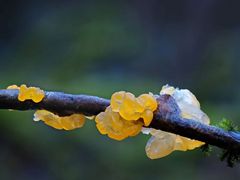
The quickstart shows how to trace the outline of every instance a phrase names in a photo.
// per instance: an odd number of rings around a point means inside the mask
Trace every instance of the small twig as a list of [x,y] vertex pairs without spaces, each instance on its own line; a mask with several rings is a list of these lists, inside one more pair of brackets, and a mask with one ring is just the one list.
[[[238,136],[238,133],[234,133],[231,131],[226,131],[220,128],[213,126],[200,123],[194,120],[185,119],[180,116],[180,111],[175,101],[171,96],[167,95],[162,95],[160,96],[156,96],[159,105],[158,108],[154,113],[154,117],[150,127],[161,130],[174,133],[186,137],[193,139],[199,140],[218,147],[238,153],[240,152],[240,136]],[[45,109],[61,116],[65,116],[70,115],[76,113],[81,113],[89,116],[98,114],[106,109],[106,107],[110,105],[110,101],[106,99],[100,98],[95,96],[81,95],[77,95],[67,94],[59,92],[51,92],[45,91],[45,98],[39,103],[35,103],[31,100],[22,102],[18,101],[18,90],[0,90],[0,109],[28,110]]]

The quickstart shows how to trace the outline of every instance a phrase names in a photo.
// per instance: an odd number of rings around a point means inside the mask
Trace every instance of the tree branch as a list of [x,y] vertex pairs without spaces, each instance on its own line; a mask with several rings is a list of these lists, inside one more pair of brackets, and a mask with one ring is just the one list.
[[[160,95],[162,96],[157,96],[158,108],[154,113],[154,117],[150,127],[177,134],[186,137],[193,139],[199,140],[218,147],[229,150],[229,151],[239,153],[240,151],[240,134],[236,132],[229,131],[225,131],[220,128],[200,123],[194,120],[185,119],[180,116],[180,110],[175,101],[171,96],[167,95]],[[106,99],[100,98],[95,96],[81,95],[77,95],[67,94],[59,92],[51,92],[45,91],[45,96],[43,100],[39,103],[35,103],[30,100],[22,102],[18,101],[18,90],[0,90],[0,109],[28,110],[32,110],[43,109],[50,111],[61,116],[65,116],[70,115],[76,113],[81,113],[89,116],[98,114],[106,109],[106,107],[110,105],[110,101]]]

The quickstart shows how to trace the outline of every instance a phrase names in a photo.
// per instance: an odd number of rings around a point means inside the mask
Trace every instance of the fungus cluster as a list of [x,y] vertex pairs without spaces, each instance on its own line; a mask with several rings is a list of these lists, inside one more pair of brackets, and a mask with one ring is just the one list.
[[[85,116],[81,114],[73,114],[69,116],[67,116],[61,117],[49,111],[45,110],[37,110],[34,114],[34,121],[38,121],[42,120],[45,124],[59,130],[74,130],[72,129],[80,128],[84,125],[85,121]],[[18,96],[18,100],[22,102],[27,100],[31,100],[36,103],[38,103],[42,101],[45,96],[45,95],[44,91],[37,87],[28,87],[24,84],[20,86],[20,87],[16,85],[12,85],[7,87],[7,89],[15,89],[19,90]]]
[[19,87],[16,85],[7,86],[9,87],[6,89],[17,89],[19,90],[18,99],[18,100],[22,102],[26,100],[31,100],[36,103],[38,103],[42,101],[45,96],[45,95],[44,91],[39,88],[35,87],[28,87],[24,84]]
[[[148,141],[145,149],[146,153],[149,158],[154,159],[160,158],[168,155],[176,150],[183,151],[192,150],[201,146],[205,143],[195,140],[194,140],[174,134],[151,128],[143,128],[142,132],[145,134],[151,134],[152,136]],[[211,123],[208,117],[201,109],[199,101],[197,99],[189,90],[185,89],[176,89],[173,87],[166,85],[161,89],[160,95],[167,94],[172,96],[175,100],[181,111],[181,117],[188,119],[193,119],[202,123],[207,124]]]
[[143,125],[148,126],[151,122],[153,118],[153,111],[155,111],[157,107],[157,103],[153,95],[149,94],[144,94],[136,98],[134,95],[128,92],[121,91],[113,94],[111,98],[111,103],[109,107],[103,112],[96,116],[96,120],[95,118],[97,128],[101,134],[107,134],[111,138],[117,140],[122,140],[130,136],[136,136],[141,130]]
[[[194,140],[174,134],[151,128],[148,128],[153,118],[154,111],[157,109],[158,105],[154,95],[150,93],[148,94],[143,94],[136,98],[132,93],[121,91],[113,94],[111,98],[110,104],[105,111],[100,113],[95,117],[96,127],[101,134],[106,135],[111,138],[119,141],[129,137],[138,135],[142,131],[143,134],[149,134],[152,136],[148,141],[145,149],[148,157],[152,159],[161,158],[168,155],[176,150],[185,151],[194,149],[203,145],[205,143],[195,140]],[[179,89],[166,85],[160,90],[160,95],[168,94],[174,98],[181,112],[181,116],[186,119],[193,119],[202,123],[207,124],[211,123],[208,117],[201,109],[200,104],[194,95],[188,89]],[[71,130],[82,127],[85,122],[85,116],[81,114],[73,114],[69,116],[61,117],[47,110],[37,110],[34,115],[34,121],[42,121],[47,125],[59,130]],[[28,87],[24,85],[19,86],[13,85],[6,89],[15,89],[19,90],[18,96],[18,100],[22,102],[27,100],[31,100],[36,103],[40,102],[44,99],[45,95],[44,91],[36,87]]]

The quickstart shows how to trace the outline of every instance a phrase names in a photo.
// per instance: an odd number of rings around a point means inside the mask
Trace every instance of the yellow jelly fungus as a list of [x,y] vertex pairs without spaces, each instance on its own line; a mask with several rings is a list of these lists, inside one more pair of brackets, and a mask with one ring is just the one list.
[[146,131],[148,131],[147,134],[149,133],[153,136],[148,140],[148,142],[145,149],[146,151],[147,156],[151,159],[156,159],[164,157],[170,154],[174,151],[178,150],[179,151],[183,151],[192,150],[198,147],[203,145],[205,143],[195,140],[194,140],[180,136],[175,134],[149,128],[144,128],[147,129],[151,129]]
[[146,109],[152,110],[152,111],[156,110],[157,106],[157,103],[154,97],[152,96],[154,95],[147,94],[143,94],[141,95],[137,98],[145,108]]
[[100,133],[104,135],[106,134],[111,138],[119,141],[124,139],[130,136],[135,136],[140,132],[141,132],[142,125],[143,125],[141,121],[128,121],[122,118],[117,112],[113,112],[110,106],[104,111],[106,112],[101,112],[101,113],[97,115],[95,120],[96,122],[96,126]]
[[144,106],[144,110],[141,114],[142,119],[143,118],[145,126],[149,126],[153,118],[153,112],[156,110],[158,105],[157,104],[157,103],[156,99],[152,96],[154,95],[147,94],[143,94],[141,95],[136,99],[139,101],[140,101],[142,106]]
[[19,89],[19,93],[18,98],[19,101],[31,100],[35,102],[36,103],[38,103],[42,101],[42,100],[45,96],[45,95],[44,91],[39,88],[35,87],[28,87],[25,85],[21,85]]
[[[171,153],[176,150],[183,151],[192,150],[201,146],[206,143],[196,140],[195,140],[178,135],[150,128],[143,128],[142,132],[145,134],[150,134],[153,136],[149,140],[145,148],[147,156],[152,159],[161,158]],[[210,120],[206,114],[200,109],[200,104],[196,97],[187,89],[176,89],[173,87],[167,85],[162,88],[160,95],[166,94],[171,95],[175,100],[181,111],[181,116],[186,119],[191,119],[195,120],[204,124],[209,124]]]
[[176,135],[169,133],[159,133],[156,135],[151,137],[148,141],[145,149],[147,156],[151,159],[155,159],[167,156],[167,155],[171,154],[171,153],[174,149],[175,141],[175,137]]
[[59,116],[54,114],[51,112],[44,110],[39,110],[35,112],[34,117],[34,121],[38,121],[42,120],[43,122],[49,126],[53,127],[53,128],[61,130],[61,129],[68,130],[72,130],[77,128],[81,128],[84,124],[85,123],[85,119],[84,115],[80,114],[74,114],[69,116],[59,117]]
[[178,150],[176,146],[175,149],[176,150],[184,151],[191,150],[192,150],[201,146],[205,144],[206,143],[196,140],[195,140],[188,138],[180,136],[177,136],[176,141],[176,143],[178,138],[179,140],[183,142],[179,143],[179,144],[183,145],[178,147],[179,148]]
[[134,120],[136,121],[142,118],[145,126],[149,126],[153,118],[153,113],[157,108],[157,102],[153,95],[149,94],[143,94],[137,98],[132,94],[128,92],[121,91],[113,94],[111,98],[111,107],[113,112],[118,112],[121,116],[123,118],[130,121]]
[[141,115],[142,119],[143,117],[144,124],[145,126],[149,126],[153,118],[153,112],[152,111],[147,109],[147,110],[144,111]]
[[121,105],[126,94],[126,92],[124,91],[119,91],[121,92],[117,92],[112,95],[111,100],[111,107],[114,112],[119,112]]
[[18,89],[21,88],[16,85],[11,85],[6,88],[8,89]]

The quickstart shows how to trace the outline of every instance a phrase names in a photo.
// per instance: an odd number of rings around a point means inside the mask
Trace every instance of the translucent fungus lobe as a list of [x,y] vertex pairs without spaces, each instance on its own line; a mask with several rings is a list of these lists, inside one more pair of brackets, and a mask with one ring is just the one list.
[[146,148],[145,148],[147,156],[152,159],[155,159],[163,157],[169,155],[174,149],[175,145],[175,141],[176,135],[169,133],[160,133],[160,131],[149,139],[147,143]]
[[[170,133],[159,130],[151,129],[145,129],[147,128],[143,129],[143,133],[147,134],[151,134],[152,136],[149,140],[146,146],[146,153],[149,158],[154,159],[163,157],[167,155],[176,150],[183,151],[191,150],[201,146],[205,143],[203,142],[191,139]],[[183,118],[195,120],[205,124],[209,124],[210,122],[209,118],[208,117],[200,108],[200,104],[196,97],[188,90],[186,89],[182,90],[180,89],[175,89],[174,87],[168,86],[164,86],[161,91],[160,94],[168,94],[172,96],[175,100],[179,107],[181,111],[181,115]]]
[[151,159],[156,159],[164,157],[170,154],[174,151],[178,150],[179,151],[183,151],[192,150],[198,147],[203,145],[205,143],[196,140],[192,140],[188,138],[183,137],[172,133],[165,132],[160,130],[150,129],[151,130],[147,133],[146,134],[150,133],[152,136],[148,141],[146,146],[145,149],[147,156]]
[[74,114],[69,116],[59,117],[59,116],[54,114],[51,112],[44,110],[39,110],[35,112],[34,117],[34,121],[39,121],[41,120],[46,124],[56,129],[62,130],[60,129],[68,130],[72,130],[77,128],[81,128],[84,125],[85,121],[85,116],[81,114]]

